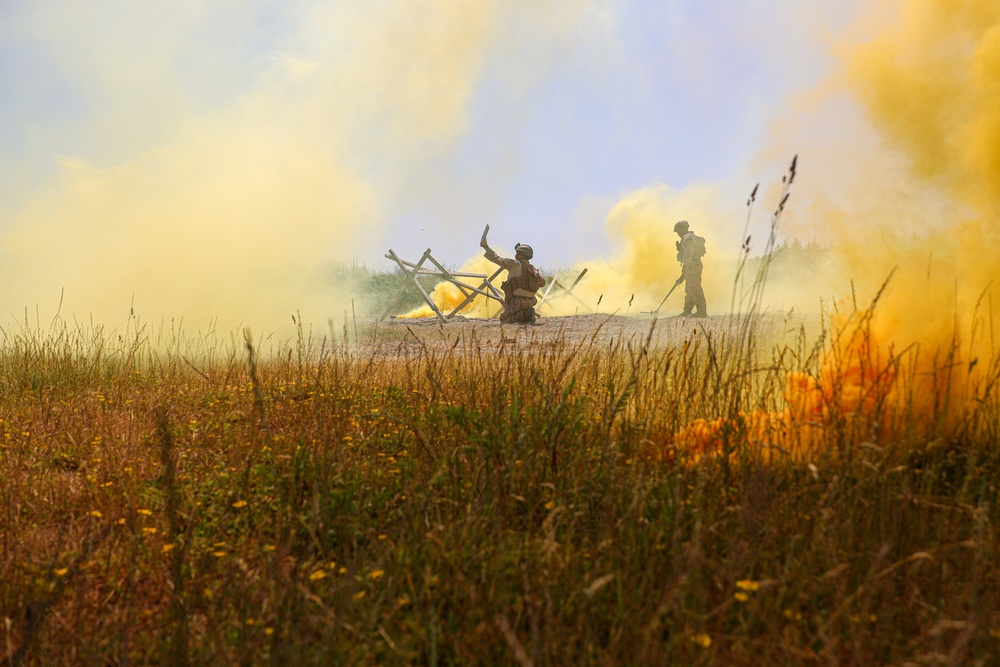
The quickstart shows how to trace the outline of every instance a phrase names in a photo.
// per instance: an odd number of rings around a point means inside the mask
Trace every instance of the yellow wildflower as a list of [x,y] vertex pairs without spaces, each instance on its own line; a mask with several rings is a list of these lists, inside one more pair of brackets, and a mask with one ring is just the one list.
[[802,616],[800,612],[794,612],[790,609],[785,609],[783,613],[786,619],[790,620],[794,620],[796,621],[801,620]]

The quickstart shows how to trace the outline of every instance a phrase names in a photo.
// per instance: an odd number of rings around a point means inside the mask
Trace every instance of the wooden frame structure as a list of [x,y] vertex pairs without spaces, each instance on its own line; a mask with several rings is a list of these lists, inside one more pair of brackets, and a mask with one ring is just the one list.
[[[538,306],[539,310],[543,304],[553,307],[549,302],[562,297],[570,297],[576,301],[585,309],[589,312],[591,309],[587,304],[572,292],[580,282],[589,269],[584,268],[568,288],[555,278],[552,279],[539,300]],[[554,289],[558,290],[553,294]]]
[[[491,275],[461,272],[450,272],[431,255],[432,250],[428,248],[416,263],[403,260],[391,249],[385,254],[386,258],[395,262],[408,278],[417,289],[426,303],[443,323],[447,323],[479,295],[496,300],[503,308],[504,298],[491,282],[504,270],[500,267]],[[446,281],[454,285],[466,298],[446,315],[434,302],[429,293],[419,281],[421,277],[435,278],[437,282]],[[408,284],[400,288],[378,320],[384,320],[400,297],[408,288]],[[434,269],[423,266],[428,261],[433,265]],[[479,286],[465,281],[470,279],[477,282]]]

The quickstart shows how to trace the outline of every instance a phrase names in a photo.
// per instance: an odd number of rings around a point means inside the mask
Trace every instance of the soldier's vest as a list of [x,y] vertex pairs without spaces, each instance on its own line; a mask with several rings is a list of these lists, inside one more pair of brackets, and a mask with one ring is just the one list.
[[526,260],[518,260],[521,267],[521,271],[519,276],[509,276],[502,286],[508,299],[512,296],[533,298],[538,289],[544,286],[544,281],[537,269]]

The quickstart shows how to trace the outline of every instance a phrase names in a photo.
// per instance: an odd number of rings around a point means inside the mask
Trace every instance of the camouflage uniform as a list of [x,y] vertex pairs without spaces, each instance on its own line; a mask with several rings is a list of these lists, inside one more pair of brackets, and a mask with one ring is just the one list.
[[501,257],[494,251],[486,245],[485,250],[485,258],[508,271],[508,279],[502,285],[505,298],[504,310],[500,317],[501,323],[530,324],[534,322],[536,317],[534,306],[538,303],[535,295],[537,290],[531,289],[529,277],[529,270],[534,267],[524,257],[510,258]]
[[682,265],[682,274],[685,285],[685,302],[682,316],[691,316],[693,308],[698,308],[695,317],[707,317],[706,299],[702,285],[703,264],[700,256],[695,255],[694,246],[696,242],[694,233],[688,230],[677,244],[678,253],[677,258]]

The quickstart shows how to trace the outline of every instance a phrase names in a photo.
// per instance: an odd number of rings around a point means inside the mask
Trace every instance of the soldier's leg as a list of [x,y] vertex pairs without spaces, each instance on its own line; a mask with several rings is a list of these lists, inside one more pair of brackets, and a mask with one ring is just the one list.
[[529,318],[527,324],[533,324],[537,321],[538,314],[535,308],[538,302],[537,298],[532,298],[528,300],[528,312]]
[[499,318],[501,323],[510,323],[515,317],[517,313],[517,309],[509,303],[505,303],[504,308]]
[[682,275],[685,281],[684,284],[685,288],[684,309],[681,315],[685,317],[691,315],[694,304],[693,294],[691,290],[691,280],[690,276],[691,272],[689,265],[685,265],[682,270]]
[[681,316],[690,316],[694,305],[694,301],[689,288],[686,288],[685,293],[684,305],[684,309]]
[[707,317],[707,306],[706,301],[703,290],[699,290],[699,296],[695,300],[696,316]]
[[689,278],[690,293],[692,300],[692,304],[697,310],[697,316],[706,317],[707,313],[706,300],[702,283],[702,274],[703,266],[699,260],[694,267]]
[[534,311],[533,307],[535,299],[518,299],[517,304],[518,312],[516,322],[523,324],[531,324],[534,320]]

